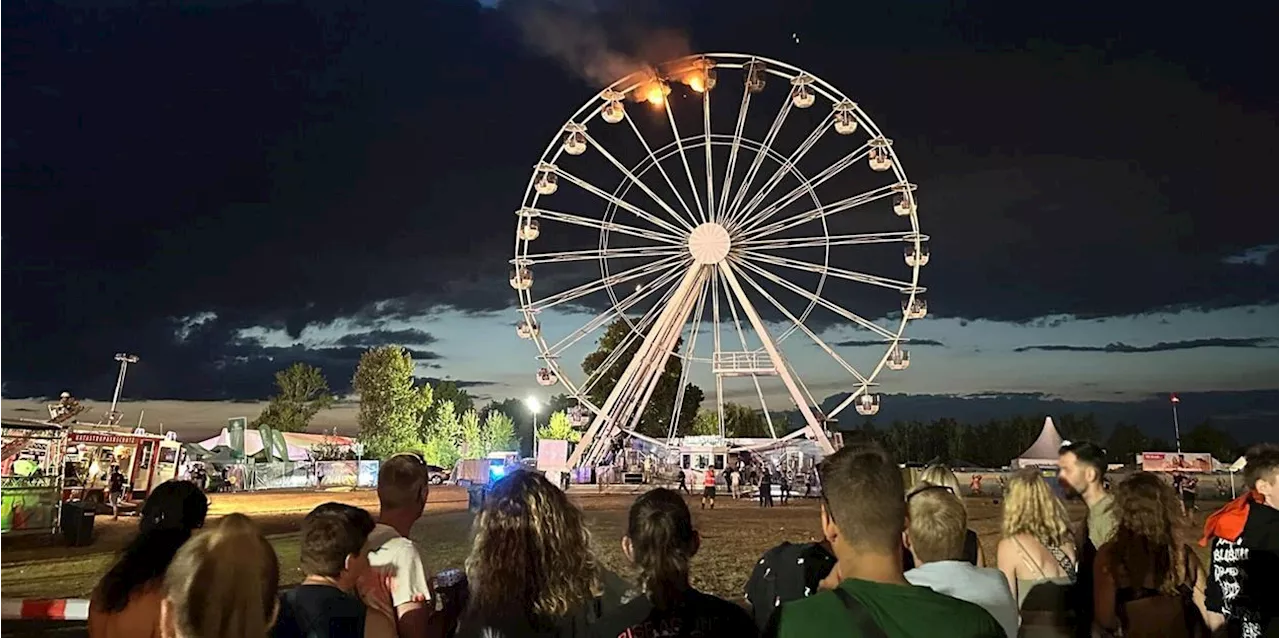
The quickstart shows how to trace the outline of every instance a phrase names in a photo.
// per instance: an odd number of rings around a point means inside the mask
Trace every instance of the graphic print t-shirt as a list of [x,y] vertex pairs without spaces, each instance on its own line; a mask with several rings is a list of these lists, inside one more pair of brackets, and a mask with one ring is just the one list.
[[630,600],[614,611],[605,615],[590,627],[593,638],[671,638],[752,637],[758,635],[758,630],[749,614],[742,608],[732,603],[691,589],[686,593],[679,607],[667,610],[657,610],[646,596],[639,596]]
[[1263,504],[1252,501],[1243,532],[1234,542],[1214,537],[1211,547],[1210,568],[1205,600],[1208,610],[1223,614],[1227,618],[1230,635],[1245,638],[1260,638],[1268,627],[1274,625],[1277,614],[1279,570],[1277,548],[1277,510]]

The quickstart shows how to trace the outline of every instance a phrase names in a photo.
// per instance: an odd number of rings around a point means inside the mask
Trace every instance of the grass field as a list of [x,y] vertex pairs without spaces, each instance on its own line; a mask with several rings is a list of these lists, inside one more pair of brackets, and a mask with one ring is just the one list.
[[[817,500],[793,500],[790,505],[760,510],[753,501],[720,499],[715,510],[699,510],[696,497],[688,500],[703,538],[702,549],[693,562],[694,585],[701,590],[737,601],[756,560],[765,550],[785,540],[800,542],[817,539],[819,532]],[[4,538],[0,554],[0,580],[5,598],[86,598],[119,549],[137,529],[135,519],[111,520],[109,516],[98,516],[94,546],[82,548],[65,548],[48,539]],[[227,512],[240,511],[253,517],[270,537],[280,559],[282,585],[299,583],[297,527],[303,514],[322,501],[342,501],[376,511],[376,498],[368,491],[349,492],[274,492],[212,496],[211,520]],[[461,567],[470,547],[469,536],[472,517],[466,510],[465,493],[457,487],[433,489],[426,514],[412,532],[432,570]],[[606,566],[625,576],[630,576],[619,545],[632,495],[599,495],[588,492],[572,496],[585,512],[597,555]],[[987,556],[994,557],[1000,518],[999,506],[991,499],[969,499],[970,527],[979,533]],[[1194,522],[1202,524],[1204,514],[1216,505],[1207,503]],[[1078,506],[1072,509],[1075,518],[1084,514]]]

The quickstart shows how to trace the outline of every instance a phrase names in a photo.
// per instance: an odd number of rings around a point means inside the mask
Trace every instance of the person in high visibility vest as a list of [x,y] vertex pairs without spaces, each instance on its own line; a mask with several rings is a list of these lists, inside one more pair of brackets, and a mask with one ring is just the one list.
[[716,493],[716,475],[713,467],[708,466],[705,471],[704,478],[704,487],[701,505],[703,509],[707,508],[709,503],[711,509],[714,509]]

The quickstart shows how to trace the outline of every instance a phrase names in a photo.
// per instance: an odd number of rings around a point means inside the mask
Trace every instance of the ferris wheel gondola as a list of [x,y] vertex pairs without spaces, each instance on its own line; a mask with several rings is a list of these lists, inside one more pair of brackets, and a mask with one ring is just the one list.
[[[522,318],[516,332],[536,345],[543,364],[534,377],[541,386],[558,385],[578,401],[570,420],[589,426],[569,462],[578,466],[598,463],[618,433],[635,430],[673,356],[682,360],[676,400],[667,422],[669,439],[679,434],[685,391],[692,374],[714,378],[714,399],[724,436],[725,380],[749,379],[774,439],[779,440],[760,382],[776,377],[805,422],[801,431],[828,453],[833,449],[823,426],[851,404],[862,416],[877,414],[881,398],[870,391],[882,369],[905,370],[911,360],[901,345],[907,324],[927,314],[919,272],[929,262],[928,237],[920,232],[916,195],[890,140],[857,104],[819,77],[779,61],[744,54],[722,53],[687,57],[625,76],[585,103],[560,129],[535,166],[518,217],[510,283],[518,293]],[[783,356],[782,343],[799,331],[832,367],[847,378],[849,390],[837,406],[820,408],[799,374],[800,358]],[[625,321],[627,332],[606,358],[583,376],[560,365],[561,357],[615,320]],[[880,351],[863,367],[855,366],[812,325],[815,312],[830,313],[842,324],[869,336],[849,343]],[[886,267],[906,271],[892,276],[843,267],[861,250],[872,251],[879,245],[900,246]],[[784,92],[772,125],[762,134],[749,132],[748,112],[776,86]],[[712,96],[726,93],[737,108],[731,133],[713,131]],[[578,328],[553,331],[552,310],[595,314]],[[865,311],[848,308],[849,301],[889,294],[887,309]],[[787,145],[782,134],[789,117],[801,121],[803,140]],[[590,262],[599,263],[599,273],[578,285],[566,284]],[[568,241],[585,230],[599,234],[594,249]],[[869,186],[840,193],[859,166]],[[816,159],[823,139],[835,150],[831,159]],[[831,295],[833,282],[858,288],[849,294]],[[601,171],[611,173],[616,186],[598,186]],[[806,170],[816,160],[821,170]]]

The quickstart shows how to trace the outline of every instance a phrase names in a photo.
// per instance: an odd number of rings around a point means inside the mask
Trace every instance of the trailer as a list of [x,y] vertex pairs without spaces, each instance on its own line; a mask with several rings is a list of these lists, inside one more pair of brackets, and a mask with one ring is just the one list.
[[63,501],[79,500],[96,507],[106,502],[112,466],[117,466],[125,479],[125,501],[143,501],[154,487],[170,479],[177,478],[184,454],[173,432],[163,435],[148,432],[141,428],[130,430],[113,426],[90,426],[76,425],[68,428],[66,434],[62,494]]

